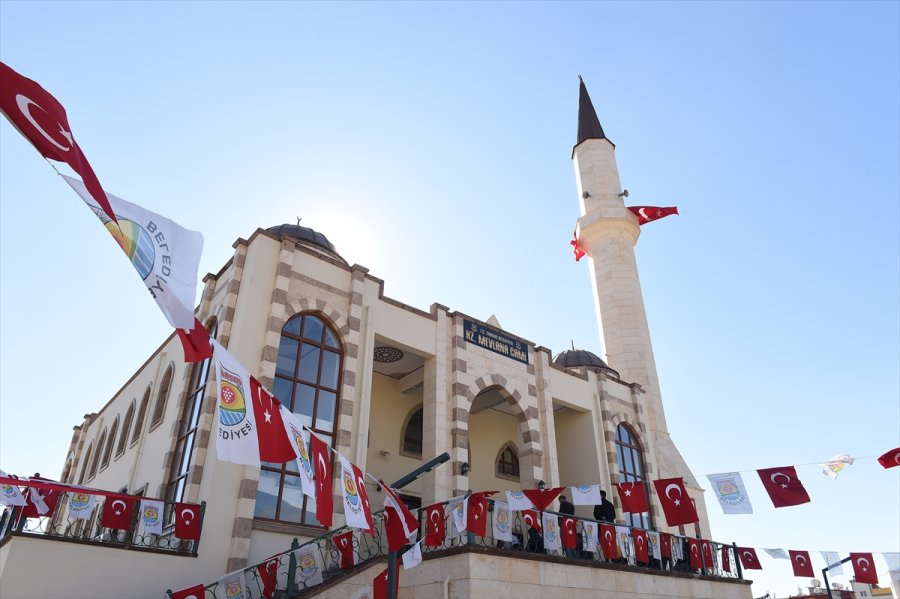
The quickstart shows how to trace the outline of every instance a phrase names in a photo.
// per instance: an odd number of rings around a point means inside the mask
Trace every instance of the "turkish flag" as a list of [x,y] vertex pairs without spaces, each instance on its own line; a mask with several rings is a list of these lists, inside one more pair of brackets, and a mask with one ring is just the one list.
[[180,328],[176,329],[177,334],[182,344],[184,355],[184,359],[186,363],[193,363],[202,361],[211,357],[212,353],[210,342],[209,333],[196,317],[194,327],[189,331]]
[[577,230],[573,234],[573,238],[570,243],[573,247],[574,254],[576,262],[586,255],[586,252],[585,252],[577,238]]
[[701,540],[701,552],[704,566],[708,569],[713,569],[714,563],[711,543],[707,540]]
[[443,506],[439,504],[430,506],[425,510],[425,519],[427,531],[425,538],[425,545],[431,547],[439,547],[443,545],[445,539],[446,527]]
[[721,557],[722,571],[731,573],[731,563],[729,557],[729,546],[723,545],[721,549]]
[[28,487],[24,494],[27,504],[23,509],[22,516],[26,518],[37,518],[42,516],[46,516],[53,513],[56,507],[59,497],[59,491],[51,489],[38,489],[34,487]]
[[638,217],[639,225],[642,225],[665,217],[674,214],[679,214],[677,207],[636,206],[627,208]]
[[605,558],[610,560],[619,558],[617,542],[617,535],[614,525],[600,524],[600,536],[602,553]]
[[187,540],[199,540],[201,532],[200,505],[187,503],[175,503],[175,536],[180,539]]
[[105,498],[101,519],[101,526],[113,529],[122,530],[129,530],[131,526],[131,521],[134,508],[136,503],[136,499],[117,496]]
[[809,496],[799,479],[793,466],[776,468],[762,469],[757,471],[764,486],[776,508],[791,506],[810,502]]
[[793,569],[794,575],[798,577],[809,577],[811,578],[815,576],[808,551],[800,551],[788,550]]
[[633,513],[640,513],[649,512],[649,507],[646,493],[642,481],[635,481],[633,482],[618,483],[616,486],[618,495],[624,512]]
[[649,547],[647,534],[645,530],[637,529],[632,529],[632,534],[635,550],[635,558],[638,563],[649,564]]
[[672,535],[668,533],[660,533],[660,545],[661,557],[666,558],[672,558]]
[[900,447],[898,447],[885,453],[878,458],[878,462],[886,469],[898,466],[900,466]]
[[668,525],[675,526],[699,522],[699,518],[693,502],[689,496],[681,478],[654,480],[655,488]]
[[355,464],[351,464],[360,500],[362,504],[368,529],[364,531],[374,538],[374,527],[370,504],[369,500],[363,471]]
[[568,517],[563,517],[561,527],[561,539],[563,548],[568,549],[576,549],[577,545],[577,537],[575,519]]
[[700,541],[697,539],[688,539],[688,554],[690,557],[691,568],[698,570],[703,567],[703,560],[700,556]]
[[385,492],[385,498],[384,505],[394,507],[399,513],[402,519],[405,536],[410,537],[418,530],[419,526],[418,520],[400,498],[396,491],[379,479],[378,484]]
[[409,542],[407,536],[404,532],[403,524],[400,516],[395,508],[389,506],[384,508],[384,515],[383,519],[384,527],[388,541],[389,551],[398,551],[404,547]]
[[524,520],[527,525],[536,532],[541,533],[542,531],[541,522],[540,517],[537,511],[533,510],[523,510],[522,515]]
[[[388,599],[388,570],[386,569],[376,576],[373,582],[373,599]],[[396,573],[395,582],[395,596],[399,596],[399,585],[400,569],[398,568]]]
[[205,588],[203,584],[197,584],[197,585],[178,591],[172,591],[172,599],[205,599]]
[[315,474],[316,494],[316,518],[322,526],[329,527],[333,524],[332,468],[328,446],[314,434],[310,434],[310,452]]
[[259,444],[260,460],[264,462],[282,463],[293,461],[297,456],[297,451],[292,439],[288,437],[281,413],[281,403],[263,387],[255,377],[250,376],[250,388]]
[[531,489],[522,491],[534,505],[537,511],[545,511],[550,504],[564,491],[565,487],[556,487],[558,488],[544,489]]
[[744,569],[757,569],[761,570],[762,568],[754,548],[742,547],[738,547],[738,555]]
[[[332,541],[339,553],[341,558],[340,565],[341,569],[349,569],[354,566],[353,539],[353,530],[332,537]],[[390,551],[394,551],[393,546]]]
[[116,217],[100,184],[92,168],[72,135],[65,109],[52,95],[34,81],[23,76],[0,61],[0,110],[41,155],[49,159],[67,163],[81,176],[87,189],[108,217],[115,221]]
[[853,568],[856,582],[861,583],[874,585],[878,584],[878,580],[872,553],[850,553],[849,555]]
[[487,497],[480,493],[474,493],[468,497],[467,520],[467,530],[472,533],[481,536],[485,536],[486,532],[487,512]]
[[275,556],[257,566],[257,572],[262,585],[262,596],[266,599],[273,599],[275,591],[277,590],[277,574],[279,563],[279,559]]

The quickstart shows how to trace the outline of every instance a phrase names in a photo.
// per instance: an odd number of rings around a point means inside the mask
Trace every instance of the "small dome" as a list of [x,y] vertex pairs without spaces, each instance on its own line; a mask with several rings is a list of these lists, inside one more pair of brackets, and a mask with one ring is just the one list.
[[282,224],[282,225],[267,228],[266,231],[279,237],[288,237],[307,242],[344,261],[337,252],[333,244],[322,234],[310,228],[299,225]]
[[558,354],[554,359],[554,363],[565,368],[576,368],[585,367],[592,370],[603,370],[613,373],[617,377],[619,376],[618,372],[612,369],[600,358],[594,353],[584,350],[573,350],[564,351]]

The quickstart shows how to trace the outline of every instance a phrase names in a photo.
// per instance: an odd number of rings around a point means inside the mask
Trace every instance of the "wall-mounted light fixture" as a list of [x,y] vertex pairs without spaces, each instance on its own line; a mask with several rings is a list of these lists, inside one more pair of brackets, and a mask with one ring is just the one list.
[[538,489],[540,490],[544,490],[546,485],[546,483],[542,480],[540,480],[538,484]]
[[463,476],[467,476],[470,471],[470,466],[468,462],[466,460],[461,466],[461,473]]

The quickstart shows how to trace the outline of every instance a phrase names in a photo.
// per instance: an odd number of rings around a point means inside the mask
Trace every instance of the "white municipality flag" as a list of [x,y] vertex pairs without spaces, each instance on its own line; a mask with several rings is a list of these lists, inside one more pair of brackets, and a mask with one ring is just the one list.
[[833,457],[829,460],[820,464],[822,467],[822,473],[834,479],[836,479],[843,468],[847,465],[852,465],[855,459],[846,454],[840,454]]
[[212,339],[214,361],[218,386],[216,450],[218,459],[234,463],[256,466],[260,465],[259,447],[254,412],[251,402],[250,375],[246,368],[219,343]]
[[310,432],[304,428],[294,414],[281,404],[280,409],[281,415],[288,437],[292,442],[297,456],[295,460],[303,494],[313,499],[316,497],[313,471],[309,454],[309,438]]
[[157,500],[142,499],[140,506],[140,521],[145,533],[149,533],[162,534],[163,530],[163,522],[164,502]]
[[841,562],[838,552],[826,551],[820,551],[821,554],[827,566],[835,566],[830,570],[836,575],[843,575],[843,565],[839,562]]
[[789,555],[781,548],[764,548],[764,550],[771,558],[776,559],[790,559]]
[[498,501],[494,501],[494,507],[492,521],[492,530],[494,538],[498,540],[509,542],[513,541],[510,506],[506,502]]
[[594,485],[576,486],[571,486],[572,500],[573,505],[597,505],[601,504],[602,500],[600,493],[600,487],[599,483]]
[[[4,483],[0,483],[0,505],[13,506],[26,506],[27,502],[19,487],[17,485]],[[0,470],[0,477],[9,477],[8,474]]]
[[69,494],[68,508],[70,517],[77,519],[86,520],[90,519],[96,504],[96,496],[82,492],[75,492]]
[[203,244],[203,236],[198,232],[186,229],[171,220],[108,193],[107,198],[117,218],[118,226],[99,206],[80,180],[63,175],[66,181],[97,216],[125,253],[171,325],[176,328],[193,329],[195,320],[194,310],[197,282],[197,275]]
[[244,571],[240,570],[227,574],[218,580],[218,587],[223,589],[222,596],[228,599],[245,599],[244,575]]
[[596,522],[588,520],[582,520],[583,546],[585,551],[594,552],[598,551],[598,525]]
[[302,547],[296,551],[296,557],[297,569],[295,578],[295,582],[301,585],[300,590],[301,590],[323,583],[322,562],[316,542],[305,547]]
[[404,569],[411,569],[413,568],[422,562],[421,540],[413,545],[406,551],[402,554],[402,558]]
[[513,511],[521,511],[534,509],[534,506],[530,499],[521,491],[506,491],[506,493],[509,509]]
[[562,548],[559,528],[558,517],[554,514],[543,512],[541,513],[543,533],[544,548],[548,550],[558,550]]
[[722,508],[725,514],[753,514],[752,506],[743,483],[741,475],[737,472],[706,475],[710,482]]
[[660,533],[653,531],[647,531],[649,545],[651,550],[651,556],[655,559],[662,559],[661,554],[661,548]]
[[364,487],[365,483],[362,477],[358,478],[350,461],[342,455],[338,454],[339,461],[341,465],[341,472],[340,476],[345,519],[348,526],[361,529],[370,532],[369,520],[371,516]]
[[628,557],[634,554],[631,548],[632,537],[631,530],[628,526],[617,525],[616,528],[617,542],[620,554],[623,557]]
[[456,536],[463,534],[467,528],[467,510],[468,502],[466,496],[461,496],[448,501],[448,507],[452,516],[452,521],[454,526],[455,534]]

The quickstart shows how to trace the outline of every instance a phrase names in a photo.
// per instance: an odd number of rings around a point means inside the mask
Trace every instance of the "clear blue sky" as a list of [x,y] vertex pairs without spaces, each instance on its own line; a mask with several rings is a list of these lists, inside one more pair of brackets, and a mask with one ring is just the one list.
[[[505,329],[558,352],[573,344],[600,353],[587,263],[574,263],[569,243],[579,209],[570,154],[576,136],[577,74],[583,75],[606,133],[616,144],[621,177],[632,204],[677,205],[682,214],[644,226],[637,253],[670,431],[696,475],[743,469],[756,514],[724,517],[712,497],[708,499],[714,539],[762,548],[900,552],[900,468],[885,472],[872,459],[860,460],[833,482],[811,465],[798,468],[813,503],[775,511],[752,469],[814,463],[840,453],[870,457],[900,444],[900,172],[900,3],[420,3],[416,4],[4,2],[0,4],[0,60],[45,86],[66,106],[73,131],[107,190],[205,234],[201,274],[217,271],[230,256],[235,238],[297,218],[328,236],[345,258],[384,280],[387,295],[423,309],[436,301],[485,320],[494,313]],[[0,132],[0,463],[7,472],[59,476],[74,424],[103,405],[170,332],[165,320],[95,217],[6,121]],[[753,594],[797,592],[789,564],[764,558]]]

